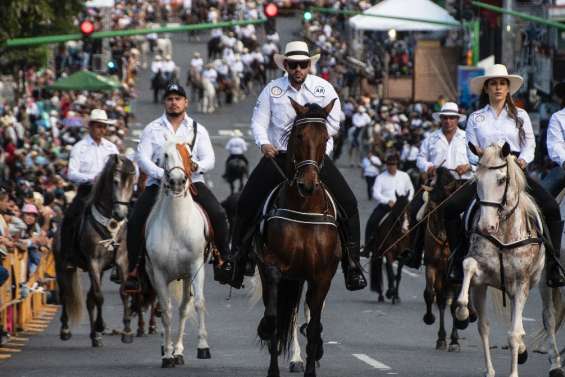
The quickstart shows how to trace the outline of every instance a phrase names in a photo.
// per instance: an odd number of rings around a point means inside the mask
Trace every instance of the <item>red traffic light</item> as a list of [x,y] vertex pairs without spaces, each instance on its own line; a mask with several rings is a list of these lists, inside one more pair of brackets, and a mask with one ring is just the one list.
[[266,16],[266,17],[270,18],[275,17],[278,15],[278,7],[276,4],[272,3],[269,3],[265,5],[264,12]]
[[85,20],[81,22],[80,27],[81,32],[85,38],[91,35],[94,31],[95,27],[93,22],[89,20]]

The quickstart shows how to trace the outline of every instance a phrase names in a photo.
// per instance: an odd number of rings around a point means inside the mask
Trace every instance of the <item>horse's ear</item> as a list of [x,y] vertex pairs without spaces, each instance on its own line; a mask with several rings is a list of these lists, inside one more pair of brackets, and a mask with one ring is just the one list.
[[324,110],[327,115],[330,113],[334,106],[335,102],[337,99],[337,97],[332,100],[331,100],[329,104],[324,107]]
[[296,113],[300,115],[300,114],[304,114],[307,113],[308,109],[307,107],[301,105],[292,99],[293,98],[288,97]]
[[505,142],[500,152],[500,156],[502,159],[506,159],[506,158],[510,153],[510,144],[509,146],[508,142]]
[[475,145],[470,142],[468,142],[468,146],[471,152],[477,156],[480,157],[480,156],[479,152],[475,146]]

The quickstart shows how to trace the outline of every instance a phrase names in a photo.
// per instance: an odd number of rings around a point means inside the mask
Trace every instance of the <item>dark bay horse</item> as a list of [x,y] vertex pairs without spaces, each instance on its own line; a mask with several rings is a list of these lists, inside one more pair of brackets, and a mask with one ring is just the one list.
[[[388,282],[388,288],[385,295],[394,304],[400,302],[399,293],[399,286],[402,274],[403,263],[397,258],[409,245],[409,237],[406,236],[397,242],[399,238],[405,235],[407,231],[406,226],[406,211],[408,203],[408,196],[402,196],[396,195],[397,199],[394,205],[379,224],[375,224],[370,218],[367,224],[366,235],[366,247],[372,255],[370,261],[371,269],[371,290],[376,291],[378,295],[378,302],[384,302],[382,271],[383,258],[385,259]],[[397,268],[395,273],[393,264],[394,260],[398,260]]]
[[[428,325],[432,325],[436,321],[432,309],[433,303],[437,304],[439,315],[439,328],[436,350],[449,350],[449,352],[458,352],[460,348],[455,315],[456,303],[453,299],[459,287],[449,283],[448,269],[450,250],[443,220],[444,216],[442,208],[437,206],[447,199],[460,185],[448,168],[439,167],[434,178],[431,183],[431,190],[427,192],[428,197],[425,215],[433,211],[425,222],[420,225],[425,227],[424,249],[424,263],[426,267],[426,287],[424,293],[424,297],[426,304],[426,312],[422,320]],[[445,324],[445,311],[448,301],[452,299],[451,310],[453,323],[449,347],[447,346]]]
[[235,182],[239,180],[239,187],[238,191],[241,192],[243,188],[245,181],[248,176],[248,166],[244,159],[238,158],[232,158],[226,165],[226,172],[224,178],[230,186],[230,194],[233,194],[235,190]]
[[270,353],[269,377],[279,377],[278,355],[282,352],[287,353],[291,342],[303,285],[307,282],[306,302],[311,312],[311,318],[306,329],[307,339],[307,358],[304,376],[311,377],[316,375],[316,362],[322,358],[323,350],[321,317],[322,307],[341,256],[340,240],[336,223],[337,212],[332,200],[320,179],[320,170],[329,136],[325,121],[336,99],[332,100],[325,108],[310,104],[302,106],[290,99],[297,115],[288,137],[287,166],[288,180],[281,184],[273,200],[275,206],[267,215],[261,239],[255,238],[255,250],[261,278],[265,311],[258,327],[258,334],[262,342],[267,343]]
[[[71,338],[69,319],[73,325],[80,321],[83,299],[78,268],[88,272],[91,283],[86,302],[90,320],[90,336],[93,348],[102,346],[102,333],[105,327],[102,315],[102,307],[104,300],[101,287],[101,280],[104,272],[116,264],[122,279],[120,293],[124,309],[123,319],[124,327],[122,335],[122,343],[132,343],[133,335],[130,325],[131,317],[127,295],[122,291],[128,266],[126,238],[128,206],[132,196],[135,182],[135,168],[132,162],[124,156],[112,155],[108,160],[103,170],[97,178],[91,193],[87,199],[85,209],[80,218],[80,223],[71,245],[63,244],[59,233],[56,238],[54,250],[60,299],[62,306],[60,339],[67,340]],[[76,266],[73,270],[68,269],[63,255],[73,255]]]

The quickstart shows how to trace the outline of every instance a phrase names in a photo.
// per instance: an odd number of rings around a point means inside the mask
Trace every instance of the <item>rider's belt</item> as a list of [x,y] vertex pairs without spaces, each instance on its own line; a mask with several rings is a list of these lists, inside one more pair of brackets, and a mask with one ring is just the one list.
[[278,219],[293,222],[316,225],[327,225],[337,227],[336,220],[334,216],[328,214],[316,213],[308,213],[291,210],[287,209],[278,208],[270,210],[267,216],[267,221],[276,220]]

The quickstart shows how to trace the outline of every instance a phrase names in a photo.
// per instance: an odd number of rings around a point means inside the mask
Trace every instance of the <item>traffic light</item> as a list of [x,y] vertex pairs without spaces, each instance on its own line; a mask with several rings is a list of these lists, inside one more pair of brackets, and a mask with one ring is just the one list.
[[312,12],[308,10],[304,12],[303,17],[303,18],[305,22],[310,22],[312,20],[313,16]]
[[80,29],[83,36],[84,37],[88,37],[93,33],[95,28],[94,23],[90,20],[85,20],[80,23]]
[[265,30],[266,34],[274,34],[276,31],[276,17],[278,14],[278,6],[272,2],[268,2],[264,4],[264,6],[263,10],[266,17]]

